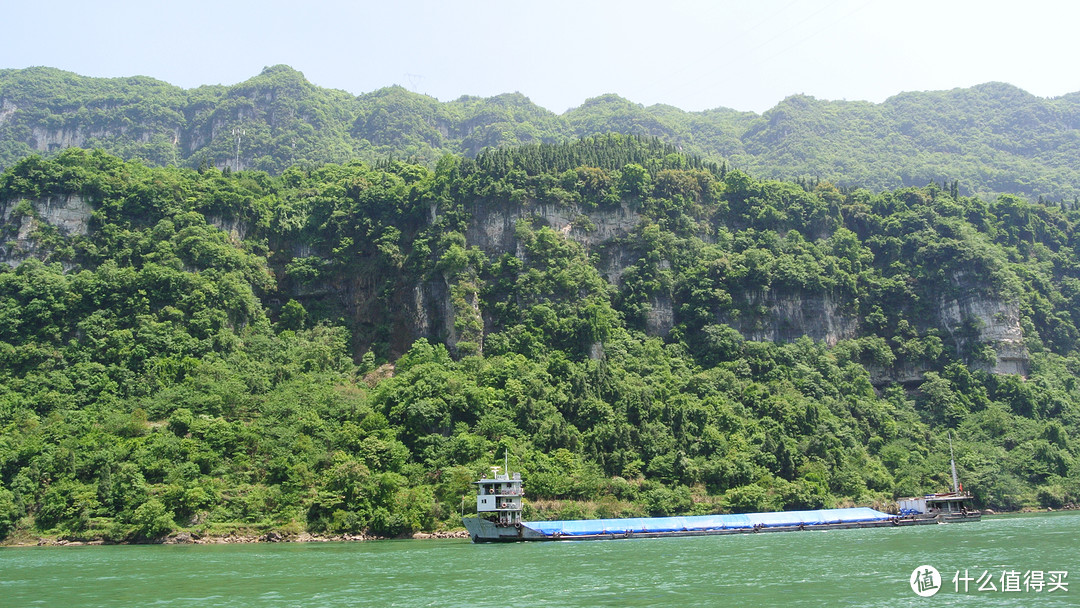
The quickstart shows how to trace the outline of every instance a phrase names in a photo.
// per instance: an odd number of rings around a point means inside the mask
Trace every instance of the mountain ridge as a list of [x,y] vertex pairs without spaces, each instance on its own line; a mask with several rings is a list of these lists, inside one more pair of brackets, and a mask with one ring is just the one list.
[[66,147],[99,147],[127,159],[138,159],[150,164],[263,170],[277,174],[289,166],[406,157],[433,166],[444,153],[474,156],[485,148],[534,143],[556,143],[608,132],[654,136],[704,158],[736,166],[762,177],[781,179],[813,178],[876,191],[958,179],[961,193],[989,196],[1010,193],[1065,202],[1080,196],[1080,171],[1069,160],[1080,156],[1080,92],[1053,98],[1040,98],[1008,83],[990,82],[966,88],[898,93],[881,102],[823,100],[800,94],[788,96],[762,114],[723,107],[689,112],[663,103],[646,106],[611,93],[592,97],[558,115],[517,92],[488,97],[464,96],[447,102],[394,85],[359,95],[318,87],[290,66],[275,65],[240,83],[184,89],[150,77],[91,78],[49,67],[0,70],[0,169],[34,153],[50,155]]

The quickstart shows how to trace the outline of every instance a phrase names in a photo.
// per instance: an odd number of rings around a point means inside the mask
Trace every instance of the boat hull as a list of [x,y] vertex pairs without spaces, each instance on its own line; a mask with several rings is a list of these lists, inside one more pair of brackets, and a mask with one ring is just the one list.
[[515,526],[501,526],[487,520],[478,518],[464,518],[463,522],[473,542],[513,542],[529,540],[555,540],[548,537],[541,532],[522,524]]
[[[829,511],[751,514],[736,516],[711,516],[676,518],[645,518],[585,521],[525,522],[518,526],[500,526],[484,519],[467,518],[463,520],[472,541],[478,543],[491,542],[607,540],[765,533],[773,532],[814,531],[871,528],[899,527],[979,521],[979,514],[898,517],[867,509],[868,513],[851,514],[850,520]],[[672,527],[672,521],[682,525],[681,529]]]

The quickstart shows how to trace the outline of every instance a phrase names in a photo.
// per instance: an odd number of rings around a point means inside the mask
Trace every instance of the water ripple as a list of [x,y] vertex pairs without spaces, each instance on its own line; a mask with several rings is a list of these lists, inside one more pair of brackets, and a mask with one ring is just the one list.
[[[1065,570],[1080,580],[1080,513],[998,517],[971,524],[863,530],[660,539],[473,545],[464,541],[394,541],[371,543],[345,543],[0,549],[0,605],[95,607],[146,605],[174,607],[244,607],[447,606],[492,607],[677,606],[681,608],[729,605],[813,606],[843,604],[870,606],[957,606],[973,602],[991,606],[1063,606],[1080,604],[1080,587],[1061,593],[953,592],[952,575],[958,571],[1001,573],[1005,570]],[[908,585],[909,574],[921,564],[932,564],[942,573],[942,590],[931,599],[917,598]]]

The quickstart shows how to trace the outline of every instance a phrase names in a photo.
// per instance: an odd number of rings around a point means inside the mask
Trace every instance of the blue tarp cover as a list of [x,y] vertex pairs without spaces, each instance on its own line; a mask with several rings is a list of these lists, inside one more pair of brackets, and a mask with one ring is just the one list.
[[882,521],[893,517],[885,513],[867,507],[853,508],[741,514],[641,518],[522,522],[526,526],[550,536],[555,533],[570,536],[634,532],[665,532],[731,529],[749,529],[757,525],[765,527],[796,526],[800,524],[810,525]]

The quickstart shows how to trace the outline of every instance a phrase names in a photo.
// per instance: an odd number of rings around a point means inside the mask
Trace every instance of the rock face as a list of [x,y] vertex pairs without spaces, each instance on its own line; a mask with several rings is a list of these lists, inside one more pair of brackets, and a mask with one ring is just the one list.
[[466,233],[466,238],[470,246],[477,246],[490,255],[515,250],[516,246],[514,235],[517,222],[522,219],[533,218],[545,225],[590,248],[629,234],[641,220],[641,215],[625,204],[613,209],[583,211],[575,205],[535,204],[497,206],[477,204],[471,209],[472,219]]
[[771,291],[766,294],[761,293],[747,294],[751,304],[765,309],[767,314],[755,319],[737,318],[727,318],[720,320],[738,330],[746,339],[756,341],[793,341],[804,335],[834,346],[838,341],[856,337],[858,322],[857,317],[827,295],[785,294]]
[[981,362],[988,371],[997,374],[1013,374],[1024,375],[1028,373],[1029,355],[1024,345],[1018,303],[985,292],[975,281],[973,277],[965,273],[956,273],[950,278],[958,293],[942,296],[939,305],[939,324],[944,327],[953,340],[958,352],[965,352],[975,343],[988,344],[994,351],[994,360]]
[[[47,197],[29,203],[38,219],[59,228],[63,234],[86,236],[89,231],[89,221],[93,210],[90,204],[81,196],[72,194],[55,197]],[[17,200],[3,206],[3,222],[9,222],[22,200]]]
[[[640,213],[626,205],[611,209],[582,209],[574,205],[532,204],[494,206],[477,204],[471,209],[472,219],[465,233],[468,246],[478,246],[491,256],[511,252],[522,255],[515,238],[515,228],[518,221],[528,219],[557,231],[598,254],[599,269],[609,282],[617,284],[626,268],[637,262],[638,255],[629,249],[625,240],[643,219]],[[1029,356],[1024,344],[1018,304],[1014,301],[991,293],[971,275],[958,273],[952,277],[952,289],[941,298],[937,317],[922,320],[925,328],[943,330],[952,340],[957,353],[969,353],[981,344],[989,345],[993,351],[993,360],[979,359],[972,363],[993,373],[1027,375]],[[854,307],[827,294],[772,291],[736,294],[748,308],[762,311],[757,315],[728,315],[716,321],[731,325],[749,341],[793,341],[803,336],[831,345],[859,336],[859,317]],[[645,320],[645,330],[649,335],[666,336],[679,321],[671,294],[653,294]],[[892,368],[871,370],[875,384],[922,382],[924,369],[917,365],[902,364]],[[440,315],[446,317],[446,308],[439,308]]]
[[0,102],[0,125],[2,125],[9,120],[18,109],[16,105],[9,100],[3,98]]
[[251,224],[237,219],[218,216],[207,216],[207,221],[219,229],[229,234],[235,241],[239,242],[246,238],[251,230]]
[[[71,147],[83,147],[88,135],[80,129],[48,129],[41,127],[36,127],[31,130],[30,145],[36,152],[46,152]],[[105,133],[95,133],[100,136]]]
[[89,232],[91,215],[93,210],[89,203],[80,196],[70,194],[56,197],[47,197],[33,201],[19,200],[0,202],[3,222],[3,235],[14,233],[15,239],[7,239],[0,244],[0,261],[14,267],[27,258],[41,256],[35,234],[42,227],[53,226],[64,236],[86,236]]
[[650,335],[659,336],[666,336],[675,325],[674,305],[671,297],[666,294],[659,294],[652,297],[650,301],[650,306],[646,318],[646,333]]
[[921,367],[913,365],[897,365],[884,368],[876,366],[868,366],[871,383],[875,386],[883,386],[891,384],[897,384],[908,385],[921,383],[924,379],[924,374],[926,370]]
[[[36,126],[30,129],[30,136],[27,141],[28,145],[36,152],[54,152],[61,149],[74,147],[78,148],[93,147],[95,142],[104,141],[129,137],[134,141],[144,144],[150,142],[154,133],[148,130],[139,129],[135,135],[131,135],[125,127],[107,128],[92,128],[81,126],[70,128],[49,128]],[[179,127],[170,129],[175,140],[179,134]]]
[[[457,283],[448,276],[436,276],[414,283],[400,277],[389,292],[384,277],[355,275],[328,282],[283,285],[283,296],[330,301],[354,322],[357,353],[375,337],[388,341],[393,355],[406,351],[415,339],[423,337],[446,342],[453,353],[468,341],[470,353],[482,353],[485,324],[483,305],[476,284]],[[643,219],[638,211],[626,204],[604,209],[584,209],[578,206],[534,203],[493,205],[477,203],[471,207],[471,218],[465,230],[466,246],[477,246],[491,256],[525,254],[515,235],[521,219],[549,227],[577,242],[594,254],[600,271],[610,283],[618,285],[625,270],[637,262],[641,254],[632,248],[630,236]],[[974,273],[955,272],[949,279],[949,287],[938,298],[936,314],[921,321],[925,329],[936,329],[962,355],[991,373],[1027,375],[1029,362],[1016,301],[993,293]],[[728,324],[752,341],[793,341],[803,336],[832,345],[859,336],[859,319],[854,307],[829,295],[765,290],[734,295],[743,313],[722,315],[715,322]],[[39,246],[41,230],[53,230],[64,236],[85,236],[90,232],[93,208],[89,202],[76,194],[29,200],[0,201],[0,261],[14,267],[29,257],[45,258],[49,254]],[[648,335],[667,336],[678,323],[678,304],[670,293],[654,293],[649,298],[643,326]],[[920,382],[924,371],[916,365],[900,364],[889,369],[871,369],[874,384]],[[239,243],[254,229],[250,224],[216,215],[206,219]],[[297,258],[325,256],[315,247],[293,241],[278,244]],[[595,356],[602,356],[602,345],[595,344]],[[668,261],[660,261],[662,269],[670,268]]]

